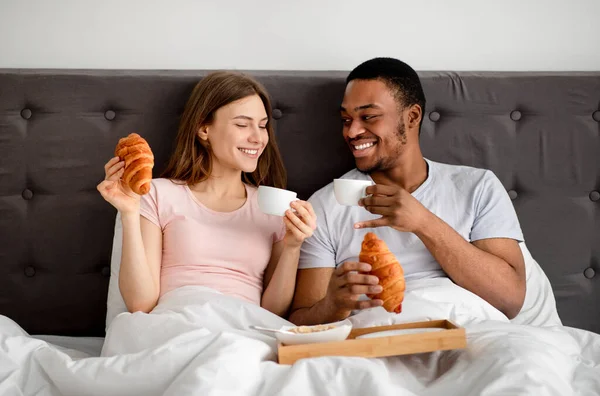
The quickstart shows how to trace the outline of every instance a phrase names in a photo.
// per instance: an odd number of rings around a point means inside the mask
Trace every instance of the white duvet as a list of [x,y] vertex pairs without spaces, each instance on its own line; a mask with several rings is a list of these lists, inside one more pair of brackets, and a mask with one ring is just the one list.
[[600,395],[600,335],[559,325],[536,327],[510,323],[505,316],[478,297],[444,279],[408,283],[402,315],[391,315],[379,308],[352,316],[353,324],[358,327],[424,319],[449,319],[467,329],[468,345],[467,349],[379,359],[328,357],[301,360],[291,367],[276,364],[275,338],[250,329],[250,325],[277,327],[290,323],[258,307],[204,288],[188,287],[167,293],[152,314],[124,313],[117,316],[108,330],[101,357],[91,357],[85,353],[59,347],[31,337],[10,319],[0,316],[0,395],[303,395],[537,395]]

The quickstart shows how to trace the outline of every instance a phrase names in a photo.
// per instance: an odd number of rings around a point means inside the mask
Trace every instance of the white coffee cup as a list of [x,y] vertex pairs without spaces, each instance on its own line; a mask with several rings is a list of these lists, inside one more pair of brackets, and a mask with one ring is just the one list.
[[372,181],[366,180],[340,179],[334,179],[334,195],[339,204],[350,206],[358,206],[359,200],[367,196],[366,188],[374,184]]
[[297,200],[297,193],[292,191],[266,186],[258,186],[258,204],[261,211],[267,214],[284,217],[286,210],[290,209],[290,203]]

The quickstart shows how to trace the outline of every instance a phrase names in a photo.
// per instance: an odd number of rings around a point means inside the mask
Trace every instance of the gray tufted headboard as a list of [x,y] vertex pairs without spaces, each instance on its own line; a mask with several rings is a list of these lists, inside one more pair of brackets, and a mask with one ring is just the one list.
[[[155,175],[159,174],[168,156],[187,95],[205,71],[118,71],[0,70],[0,314],[8,316],[33,334],[103,335],[111,249],[115,212],[98,194],[95,186],[103,177],[103,166],[119,138],[135,130],[147,138],[156,154]],[[600,73],[469,73],[421,72],[428,102],[421,138],[425,156],[434,160],[493,169],[504,184],[516,207],[529,249],[551,279],[563,324],[600,332]],[[342,139],[338,110],[343,92],[345,72],[253,72],[266,86],[272,95],[277,136],[289,174],[289,187],[303,198],[352,167],[354,163]]]

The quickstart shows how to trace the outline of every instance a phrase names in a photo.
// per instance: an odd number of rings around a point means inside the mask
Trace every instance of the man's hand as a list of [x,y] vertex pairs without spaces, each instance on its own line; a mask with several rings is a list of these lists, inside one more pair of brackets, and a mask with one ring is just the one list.
[[381,306],[384,302],[378,299],[372,300],[359,301],[359,297],[364,294],[376,294],[381,292],[382,288],[379,284],[379,280],[376,276],[365,274],[371,270],[370,264],[355,262],[346,262],[336,268],[331,277],[325,298],[325,302],[330,308],[336,317],[340,318],[345,318],[349,316],[352,310],[358,310]]
[[431,212],[407,191],[401,187],[384,185],[379,184],[367,187],[366,193],[372,195],[359,201],[359,205],[365,207],[365,209],[371,213],[383,216],[378,219],[356,223],[354,228],[372,228],[386,226],[392,227],[398,231],[416,233],[422,226],[425,220]]
[[381,300],[374,300],[358,301],[362,294],[375,294],[381,292],[378,277],[366,274],[371,270],[370,264],[354,262],[347,262],[335,268],[323,268],[303,269],[298,271],[298,281],[291,314],[289,320],[297,325],[308,325],[328,323],[346,319],[353,310],[365,309],[384,305]]

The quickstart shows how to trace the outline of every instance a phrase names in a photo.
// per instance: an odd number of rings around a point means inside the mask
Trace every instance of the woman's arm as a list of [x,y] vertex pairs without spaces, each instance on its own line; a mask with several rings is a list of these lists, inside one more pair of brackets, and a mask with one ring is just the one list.
[[128,214],[122,213],[123,241],[119,279],[119,288],[127,309],[131,312],[141,311],[147,313],[151,311],[157,304],[160,292],[160,270],[162,255],[162,233],[161,229],[138,213],[133,212]]
[[274,244],[270,260],[265,272],[264,281],[264,289],[261,302],[262,307],[282,317],[287,316],[294,295],[297,271],[301,245],[305,239],[311,237],[316,227],[316,216],[310,203],[303,201],[295,201],[290,206],[296,211],[288,210],[283,219],[286,226],[286,234],[283,240]]
[[272,255],[266,270],[264,283],[265,287],[262,297],[261,306],[266,309],[282,317],[286,316],[292,301],[294,293],[298,263],[300,252],[300,244],[296,247],[287,247],[284,241],[279,241],[273,245]]
[[103,198],[117,209],[121,215],[123,231],[122,251],[119,278],[119,288],[127,309],[131,312],[140,311],[149,312],[157,305],[160,289],[160,284],[159,280],[162,255],[162,232],[159,227],[140,215],[140,196],[132,191],[121,179],[124,173],[125,163],[118,157],[114,157],[105,164],[105,179],[97,187]]

